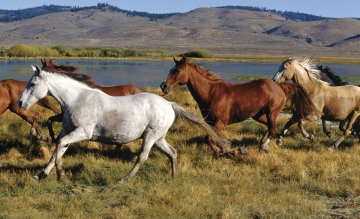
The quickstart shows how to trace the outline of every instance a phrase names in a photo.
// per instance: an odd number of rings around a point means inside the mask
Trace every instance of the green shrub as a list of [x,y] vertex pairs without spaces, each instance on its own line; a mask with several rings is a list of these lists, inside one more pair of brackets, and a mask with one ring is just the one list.
[[187,57],[204,58],[209,58],[213,57],[213,55],[210,51],[202,49],[193,49],[188,52],[182,55],[185,55]]

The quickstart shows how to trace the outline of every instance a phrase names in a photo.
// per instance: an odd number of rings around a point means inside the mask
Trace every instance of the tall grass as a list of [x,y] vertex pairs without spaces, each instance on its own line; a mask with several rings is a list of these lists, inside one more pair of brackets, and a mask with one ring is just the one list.
[[[50,144],[46,142],[37,142],[29,136],[30,125],[10,112],[5,112],[0,119],[0,218],[323,218],[354,217],[359,216],[360,183],[360,148],[355,137],[349,137],[333,154],[324,149],[335,141],[326,137],[321,131],[321,127],[315,123],[309,123],[305,127],[317,136],[313,142],[303,138],[297,127],[292,127],[287,137],[283,139],[284,146],[277,149],[274,139],[270,144],[272,151],[268,154],[258,152],[258,143],[266,127],[251,120],[229,126],[225,128],[223,137],[232,141],[232,147],[247,147],[249,155],[240,157],[213,159],[211,150],[204,140],[205,135],[199,128],[180,121],[173,125],[165,139],[178,150],[179,175],[172,179],[170,165],[166,156],[153,149],[148,159],[130,183],[120,185],[116,184],[132,168],[139,151],[141,140],[124,145],[121,149],[116,149],[114,145],[109,145],[85,141],[71,145],[63,158],[66,176],[58,182],[54,170],[47,178],[37,184],[30,180],[31,176],[39,172],[47,164],[50,154],[43,153]],[[200,116],[199,109],[187,89],[177,89],[165,97]],[[45,126],[47,117],[52,115],[48,110],[34,107],[40,113],[42,133],[47,134]],[[279,129],[283,127],[288,118],[282,117],[277,120]],[[160,94],[159,88],[145,87],[148,92]],[[341,134],[334,127],[333,136]],[[57,124],[56,130],[57,134],[61,128]]]

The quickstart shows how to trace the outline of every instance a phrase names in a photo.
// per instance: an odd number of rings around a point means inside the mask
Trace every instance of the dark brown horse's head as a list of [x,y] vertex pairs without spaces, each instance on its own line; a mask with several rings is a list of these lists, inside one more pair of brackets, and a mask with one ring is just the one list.
[[171,69],[169,74],[161,84],[160,87],[164,93],[168,93],[172,90],[170,89],[176,88],[179,86],[187,84],[189,80],[189,76],[187,70],[188,59],[184,56],[180,60],[176,60],[174,56],[174,58],[175,66]]
[[47,62],[45,58],[43,59],[41,59],[41,64],[42,62],[43,67],[49,67],[51,70],[56,71],[74,72],[78,69],[77,68],[72,66],[68,66],[62,65],[59,66],[53,63],[53,59],[52,59],[48,61]]

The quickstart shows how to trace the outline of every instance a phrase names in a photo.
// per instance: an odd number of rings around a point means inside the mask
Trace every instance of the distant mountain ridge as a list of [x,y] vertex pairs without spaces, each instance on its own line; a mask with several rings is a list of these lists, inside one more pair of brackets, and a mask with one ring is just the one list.
[[185,53],[194,48],[199,48],[208,50],[217,56],[319,56],[342,57],[360,57],[360,20],[352,18],[328,18],[300,13],[281,12],[264,8],[237,6],[227,6],[212,8],[198,8],[185,13],[155,14],[145,12],[127,11],[101,2],[98,6],[80,7],[58,6],[52,5],[20,10],[0,10],[0,19],[7,20],[6,22],[0,22],[0,47],[7,48],[19,43],[50,47],[61,45],[72,48],[79,47],[127,48],[140,50],[159,49],[175,54]]
[[[26,19],[34,18],[34,17],[48,14],[53,13],[69,11],[72,12],[93,9],[100,9],[108,7],[110,10],[118,12],[124,13],[130,16],[138,16],[148,18],[153,21],[169,17],[180,14],[181,13],[153,13],[143,12],[124,10],[106,3],[98,3],[97,6],[83,7],[62,6],[58,5],[45,5],[32,8],[23,9],[15,10],[0,10],[0,22],[11,22],[20,21]],[[214,8],[220,8],[239,9],[252,11],[265,12],[270,12],[275,13],[285,18],[290,20],[307,21],[311,21],[331,19],[335,19],[336,18],[325,17],[309,14],[298,12],[284,11],[286,12],[279,11],[272,9],[268,9],[259,7],[247,6],[220,6]]]

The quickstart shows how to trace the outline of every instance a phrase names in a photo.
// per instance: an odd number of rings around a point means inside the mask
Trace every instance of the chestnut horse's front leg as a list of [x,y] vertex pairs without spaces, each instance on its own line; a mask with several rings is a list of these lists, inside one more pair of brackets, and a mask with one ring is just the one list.
[[54,116],[49,117],[47,121],[47,124],[50,137],[51,137],[52,143],[50,147],[50,150],[53,151],[55,149],[56,145],[56,143],[59,137],[57,138],[55,138],[55,136],[52,125],[53,122],[62,122],[63,118],[63,113],[59,114],[58,114]]

